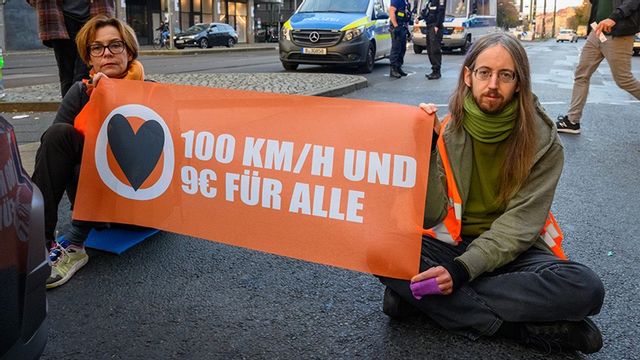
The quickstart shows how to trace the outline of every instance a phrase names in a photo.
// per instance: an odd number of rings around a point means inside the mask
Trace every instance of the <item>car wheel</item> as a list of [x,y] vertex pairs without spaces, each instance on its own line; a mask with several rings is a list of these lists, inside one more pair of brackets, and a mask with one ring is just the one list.
[[413,47],[414,53],[417,54],[421,54],[423,52],[424,48],[424,47],[414,44]]
[[640,54],[640,49],[634,49],[633,51],[633,55],[636,56]]
[[361,64],[359,69],[361,73],[370,73],[372,72],[374,68],[375,54],[375,49],[373,44],[370,44],[368,49],[364,63]]
[[460,49],[462,54],[466,54],[469,49],[471,45],[471,36],[467,36],[464,44]]
[[234,46],[235,44],[235,40],[233,38],[229,38],[227,42],[227,43],[226,47],[230,48]]
[[299,65],[300,64],[283,61],[282,61],[282,65],[285,70],[290,71],[296,71]]
[[199,43],[199,47],[202,49],[204,49],[209,48],[209,44],[207,38],[202,38]]

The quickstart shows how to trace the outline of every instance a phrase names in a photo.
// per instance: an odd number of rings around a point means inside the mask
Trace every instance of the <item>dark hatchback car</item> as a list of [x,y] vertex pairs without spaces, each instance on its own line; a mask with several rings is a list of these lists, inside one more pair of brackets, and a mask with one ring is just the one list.
[[185,31],[176,35],[174,38],[174,43],[177,49],[182,49],[187,46],[197,46],[201,48],[209,48],[213,46],[222,46],[233,47],[238,41],[238,36],[235,30],[230,25],[223,23],[213,23],[209,24],[196,24]]
[[42,353],[46,344],[48,333],[47,317],[46,280],[50,272],[45,246],[44,233],[44,211],[42,195],[23,169],[13,127],[0,115],[0,359],[37,359]]

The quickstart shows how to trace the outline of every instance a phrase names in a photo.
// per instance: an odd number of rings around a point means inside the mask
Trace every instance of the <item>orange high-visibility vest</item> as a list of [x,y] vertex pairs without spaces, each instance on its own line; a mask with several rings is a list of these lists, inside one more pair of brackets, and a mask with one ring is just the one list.
[[[460,235],[462,226],[462,200],[457,187],[449,159],[446,150],[443,133],[446,125],[450,118],[449,114],[443,121],[441,125],[440,135],[437,141],[437,145],[445,172],[447,185],[448,205],[447,213],[443,221],[430,229],[423,229],[423,234],[447,243],[456,245],[462,240]],[[563,234],[559,226],[551,212],[550,211],[548,217],[544,226],[540,232],[540,236],[555,255],[562,259],[567,259],[561,246],[563,238]]]

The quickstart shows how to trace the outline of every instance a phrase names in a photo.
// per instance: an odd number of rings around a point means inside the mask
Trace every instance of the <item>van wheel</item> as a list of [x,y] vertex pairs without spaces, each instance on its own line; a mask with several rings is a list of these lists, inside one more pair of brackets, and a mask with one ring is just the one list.
[[300,64],[288,62],[282,61],[282,65],[285,70],[290,71],[296,71],[299,65]]
[[361,73],[370,73],[372,72],[374,68],[375,54],[375,49],[372,43],[371,45],[370,43],[365,60],[365,62],[361,64],[360,69],[359,69]]
[[414,44],[413,45],[413,49],[415,54],[421,54],[423,52],[424,48],[424,47]]
[[469,36],[467,36],[464,45],[459,49],[461,50],[461,54],[466,54],[469,49],[471,45],[471,37]]

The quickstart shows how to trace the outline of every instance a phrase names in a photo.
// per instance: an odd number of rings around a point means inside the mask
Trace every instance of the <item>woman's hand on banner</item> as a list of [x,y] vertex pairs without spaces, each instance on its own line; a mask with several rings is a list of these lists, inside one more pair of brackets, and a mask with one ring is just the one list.
[[96,87],[101,78],[107,78],[109,77],[105,74],[101,72],[98,72],[93,76],[92,81],[93,86]]

